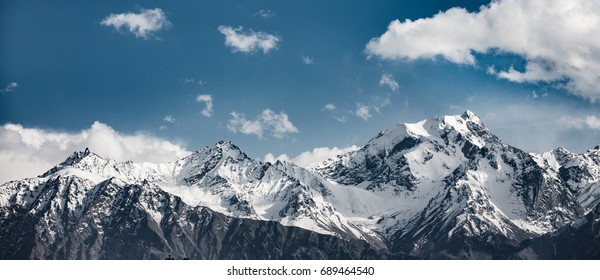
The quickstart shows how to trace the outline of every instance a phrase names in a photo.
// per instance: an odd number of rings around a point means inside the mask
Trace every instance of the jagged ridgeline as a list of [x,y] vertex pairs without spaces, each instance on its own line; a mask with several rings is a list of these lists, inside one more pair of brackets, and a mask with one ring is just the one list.
[[220,142],[170,164],[119,162],[99,156],[88,150],[77,152],[39,177],[9,182],[0,186],[0,259],[164,259],[170,256],[177,259],[390,259],[418,258],[435,259],[483,259],[540,258],[563,259],[600,258],[598,219],[600,196],[600,147],[578,155],[561,148],[541,154],[527,153],[504,143],[489,131],[475,114],[468,111],[461,115],[435,118],[412,124],[403,124],[382,132],[360,149],[328,160],[310,170],[286,162],[264,163],[250,158],[230,142]]

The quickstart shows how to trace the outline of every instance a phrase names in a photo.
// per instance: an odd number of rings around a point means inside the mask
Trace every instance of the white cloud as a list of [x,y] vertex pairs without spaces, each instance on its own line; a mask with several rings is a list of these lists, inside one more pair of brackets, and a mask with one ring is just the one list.
[[314,63],[314,59],[308,56],[302,56],[303,63],[309,65],[315,64]]
[[513,68],[497,71],[491,66],[487,72],[514,82],[548,82],[563,86],[573,94],[595,101],[600,100],[600,35],[600,4],[593,0],[498,0],[481,7],[479,11],[471,13],[462,8],[453,8],[430,17],[413,21],[408,19],[403,22],[395,20],[390,23],[386,32],[379,37],[372,39],[366,46],[366,53],[371,56],[394,60],[409,60],[441,57],[454,63],[476,65],[475,53],[508,53],[522,57],[526,62],[525,69],[521,71]]
[[389,87],[391,89],[389,90],[395,91],[399,88],[399,84],[394,79],[392,75],[388,73],[383,73],[381,78],[379,82],[380,85]]
[[176,119],[171,115],[166,115],[163,119],[163,121],[170,123],[175,123],[176,121]]
[[370,107],[374,109],[377,113],[380,113],[380,111],[382,108],[387,106],[391,104],[391,101],[389,97],[380,97],[376,96],[372,98],[372,103]]
[[587,129],[600,130],[600,118],[599,118],[594,115],[587,115],[589,116],[581,117],[577,117],[565,116],[560,119],[561,123],[566,126],[570,128],[583,129]]
[[202,80],[198,80],[196,81],[195,79],[191,78],[185,78],[184,80],[184,84],[193,84],[197,83],[199,85],[205,85],[206,83],[207,82]]
[[535,89],[531,94],[527,96],[527,99],[538,99],[539,97],[540,96],[536,93]]
[[254,16],[258,16],[267,19],[271,18],[275,16],[275,12],[271,10],[267,9],[262,9],[260,10],[254,14]]
[[288,115],[283,112],[276,113],[269,109],[265,109],[261,113],[255,120],[248,120],[244,114],[240,114],[236,112],[231,113],[232,118],[228,122],[227,126],[230,131],[235,133],[239,132],[248,135],[253,134],[261,138],[263,137],[263,131],[269,131],[273,137],[280,138],[280,139],[292,133],[298,133],[299,131],[289,119]]
[[327,147],[323,147],[315,148],[311,151],[307,151],[300,154],[292,159],[290,159],[288,155],[284,154],[280,155],[276,157],[273,154],[269,153],[264,157],[264,161],[274,163],[278,160],[292,162],[300,166],[307,168],[311,168],[315,167],[320,163],[328,159],[350,152],[355,151],[360,148],[354,145],[353,145],[348,147],[342,148],[335,147],[331,148]]
[[225,37],[225,45],[231,47],[233,52],[253,53],[261,49],[264,54],[277,48],[277,45],[281,39],[278,37],[268,33],[262,32],[254,32],[252,29],[248,32],[244,32],[243,27],[234,28],[222,25],[217,28]]
[[15,82],[10,82],[5,88],[1,89],[0,88],[0,93],[6,93],[14,91],[18,86],[19,85]]
[[281,112],[278,114],[269,109],[265,109],[261,114],[260,118],[265,125],[272,131],[272,135],[277,138],[282,138],[288,134],[293,133],[298,133],[298,130],[291,121],[289,121],[288,115],[283,112]]
[[204,102],[205,104],[205,108],[201,111],[202,115],[206,116],[207,117],[211,117],[213,112],[213,99],[211,95],[199,95],[196,97],[196,101],[199,102]]
[[348,147],[343,148],[333,147],[334,148],[325,147],[315,148],[311,151],[304,152],[299,155],[292,160],[297,165],[308,168],[314,167],[318,164],[328,159],[350,152],[355,151],[360,148],[354,145],[353,145]]
[[17,124],[6,124],[0,127],[0,179],[0,183],[7,181],[40,175],[52,167],[66,159],[73,151],[82,151],[87,147],[93,152],[102,156],[121,161],[131,160],[137,162],[163,162],[174,161],[190,154],[185,148],[178,144],[140,132],[132,134],[122,134],[107,125],[96,121],[90,128],[75,133],[59,132],[34,128],[26,128]]
[[322,108],[325,110],[335,110],[336,108],[337,107],[333,104],[327,104]]
[[356,106],[355,115],[358,117],[363,119],[364,120],[369,120],[372,116],[369,111],[369,107],[361,103],[357,103]]
[[334,116],[334,118],[338,121],[342,123],[345,123],[347,121],[347,117],[345,116]]
[[171,24],[167,19],[166,14],[159,8],[154,9],[142,9],[140,13],[133,13],[111,14],[102,20],[101,24],[105,26],[112,26],[119,32],[123,26],[126,28],[137,37],[141,37],[145,39],[148,39],[150,35],[162,29],[170,28]]
[[240,114],[236,112],[231,112],[233,113],[229,114],[233,117],[227,122],[227,127],[231,132],[235,133],[239,132],[248,135],[253,134],[261,138],[263,137],[263,125],[260,120],[256,120],[252,121],[247,119],[244,114]]
[[288,157],[287,154],[282,154],[276,157],[271,153],[267,153],[264,157],[263,161],[266,162],[274,163],[279,160],[280,161],[282,162],[287,161],[285,162],[290,161],[289,155]]

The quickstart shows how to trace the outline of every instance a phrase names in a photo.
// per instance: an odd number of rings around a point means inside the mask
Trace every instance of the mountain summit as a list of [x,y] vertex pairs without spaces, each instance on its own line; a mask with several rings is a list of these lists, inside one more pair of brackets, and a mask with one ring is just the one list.
[[[99,156],[88,150],[74,153],[63,162],[38,177],[9,182],[0,187],[0,258],[160,258],[162,253],[199,258],[347,258],[403,258],[409,255],[421,258],[560,258],[560,253],[549,254],[539,248],[551,240],[562,240],[561,234],[572,234],[571,228],[591,223],[600,203],[600,153],[598,147],[582,154],[573,154],[562,148],[541,154],[528,153],[504,143],[490,131],[474,113],[467,111],[462,115],[437,117],[410,124],[402,124],[381,132],[360,149],[328,160],[309,170],[287,162],[265,163],[250,158],[231,142],[221,141],[172,163],[145,163],[119,162]],[[126,253],[118,246],[132,246],[138,249]]]

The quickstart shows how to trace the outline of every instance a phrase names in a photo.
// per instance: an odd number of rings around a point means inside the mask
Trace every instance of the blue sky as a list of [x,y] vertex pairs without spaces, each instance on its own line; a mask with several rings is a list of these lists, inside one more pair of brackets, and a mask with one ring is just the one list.
[[[597,35],[600,10],[592,1],[496,1],[493,5],[486,1],[74,1],[0,1],[0,112],[2,163],[22,161],[24,167],[35,162],[36,150],[57,149],[39,165],[46,166],[86,144],[115,141],[124,147],[101,146],[96,149],[121,159],[152,160],[141,155],[149,153],[132,147],[133,143],[169,143],[175,146],[163,151],[168,159],[211,145],[220,140],[231,140],[251,157],[263,159],[266,154],[283,155],[290,159],[316,148],[340,149],[363,145],[380,131],[400,123],[416,121],[433,116],[459,114],[468,109],[477,113],[490,129],[508,143],[528,151],[542,152],[560,146],[579,153],[600,144],[600,124],[598,99],[600,95],[600,43]],[[97,131],[106,132],[113,140],[87,139]],[[138,137],[139,142],[128,142],[119,137]]]

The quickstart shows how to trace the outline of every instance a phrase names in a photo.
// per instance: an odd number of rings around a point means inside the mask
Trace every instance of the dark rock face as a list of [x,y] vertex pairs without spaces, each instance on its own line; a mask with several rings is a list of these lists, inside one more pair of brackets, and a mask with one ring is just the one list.
[[117,182],[104,181],[91,192],[83,209],[54,208],[53,204],[65,199],[57,188],[60,179],[54,182],[48,182],[43,188],[50,198],[47,204],[21,208],[1,207],[0,234],[0,259],[163,259],[170,254],[173,258],[208,259],[375,259],[402,258],[406,256],[389,254],[371,248],[366,242],[356,240],[350,241],[294,227],[286,227],[274,222],[232,218],[203,207],[189,207],[178,198],[150,185],[121,185]]
[[561,148],[542,154],[527,153],[504,143],[490,132],[474,114],[466,112],[460,116],[448,116],[401,126],[384,131],[360,149],[327,161],[311,171],[286,162],[264,163],[251,159],[230,142],[220,142],[169,165],[137,165],[131,162],[118,162],[95,155],[88,150],[77,152],[41,176],[7,183],[0,186],[0,259],[162,259],[166,257],[198,259],[402,259],[410,257],[430,259],[600,259],[600,147],[581,154],[571,153]]
[[427,208],[409,222],[405,228],[398,231],[391,239],[391,251],[408,253],[426,259],[505,259],[518,250],[519,242],[532,235],[511,224],[511,221],[500,216],[498,218],[509,227],[510,235],[506,234],[482,217],[486,215],[495,214],[488,203],[479,199],[467,186],[457,188],[448,188],[447,193],[442,193],[431,201]]
[[[426,196],[418,190],[424,188],[435,195],[428,199],[426,206],[387,238],[388,246],[392,252],[408,254],[428,259],[501,259],[512,258],[522,247],[521,243],[537,237],[541,234],[529,230],[528,225],[543,225],[544,229],[553,231],[569,225],[585,214],[585,209],[578,203],[577,194],[567,182],[574,177],[590,178],[591,171],[582,172],[578,166],[559,171],[538,162],[535,156],[505,144],[488,130],[473,113],[468,112],[459,117],[446,117],[400,127],[382,132],[362,149],[326,163],[317,169],[324,177],[342,184],[353,185],[368,181],[366,189],[375,192],[392,187],[396,195],[405,196],[415,193],[414,200]],[[446,169],[444,178],[436,179],[418,174],[429,174],[433,165],[436,171]],[[452,164],[426,165],[430,161],[444,161],[445,156],[453,159],[446,161]],[[577,155],[563,156],[563,165],[568,160],[573,160]],[[498,189],[503,189],[504,195],[498,195]]]
[[524,242],[520,245],[519,251],[515,253],[513,257],[517,259],[590,259],[596,260],[600,259],[600,206],[597,206],[595,209],[582,218],[556,232],[547,234]]

